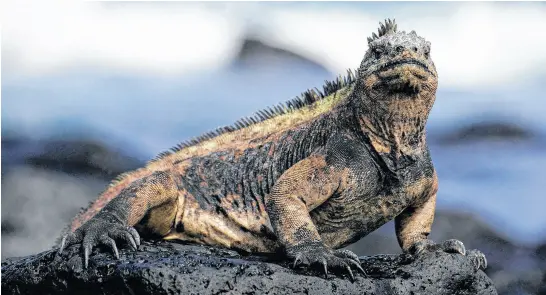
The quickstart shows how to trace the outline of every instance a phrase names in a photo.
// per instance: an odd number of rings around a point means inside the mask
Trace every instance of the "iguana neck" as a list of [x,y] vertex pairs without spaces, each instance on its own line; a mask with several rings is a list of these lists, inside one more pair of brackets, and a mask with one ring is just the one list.
[[422,92],[412,97],[408,97],[403,94],[394,93],[392,94],[369,93],[356,86],[348,101],[352,106],[354,119],[354,123],[362,134],[369,138],[371,144],[380,155],[387,156],[395,160],[403,156],[410,156],[421,153],[423,148],[426,148],[425,139],[425,127],[429,113],[435,98],[434,93],[428,92]]

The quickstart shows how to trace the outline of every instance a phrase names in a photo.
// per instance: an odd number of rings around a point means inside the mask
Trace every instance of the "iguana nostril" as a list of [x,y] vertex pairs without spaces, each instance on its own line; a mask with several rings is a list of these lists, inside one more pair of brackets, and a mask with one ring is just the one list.
[[418,52],[418,48],[417,47],[413,47],[413,51],[416,52]]
[[399,53],[403,51],[404,50],[403,46],[396,46],[395,50]]

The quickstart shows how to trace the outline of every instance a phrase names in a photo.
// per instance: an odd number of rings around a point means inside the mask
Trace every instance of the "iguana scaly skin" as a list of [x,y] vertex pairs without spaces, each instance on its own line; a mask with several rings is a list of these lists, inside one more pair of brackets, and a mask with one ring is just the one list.
[[[369,47],[357,72],[327,83],[323,92],[312,90],[293,100],[237,122],[234,127],[224,127],[179,146],[151,161],[143,168],[121,175],[93,204],[74,219],[60,246],[60,253],[66,245],[82,244],[86,268],[91,248],[104,243],[118,256],[115,240],[126,240],[135,250],[140,242],[140,235],[220,246],[254,253],[265,252],[283,253],[296,264],[303,264],[348,271],[352,275],[351,266],[359,268],[358,257],[350,251],[338,249],[358,240],[394,218],[397,238],[402,249],[413,253],[434,247],[465,254],[464,245],[455,239],[437,245],[427,240],[433,220],[438,182],[425,139],[425,124],[434,102],[437,88],[437,73],[430,55],[430,43],[413,32],[399,32],[394,21],[387,20],[368,40]],[[485,257],[480,266],[485,267]]]

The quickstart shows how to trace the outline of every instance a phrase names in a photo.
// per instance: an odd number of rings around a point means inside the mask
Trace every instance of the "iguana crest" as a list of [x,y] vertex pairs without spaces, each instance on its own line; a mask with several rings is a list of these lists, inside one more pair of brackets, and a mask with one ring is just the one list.
[[335,79],[331,81],[326,80],[322,91],[316,88],[305,91],[301,95],[287,101],[262,110],[258,111],[253,115],[246,117],[240,119],[233,124],[228,126],[219,127],[202,135],[180,143],[169,150],[161,153],[152,161],[160,160],[185,148],[199,144],[223,134],[231,132],[245,128],[251,125],[259,123],[272,118],[278,116],[312,105],[322,100],[350,84],[353,84],[356,80],[356,76],[355,71],[348,69],[345,76],[340,75]]
[[370,42],[390,33],[395,33],[397,30],[397,24],[396,24],[394,19],[391,21],[390,19],[386,19],[384,24],[380,22],[380,26],[378,30],[378,34],[372,33],[372,37],[367,38],[369,44]]

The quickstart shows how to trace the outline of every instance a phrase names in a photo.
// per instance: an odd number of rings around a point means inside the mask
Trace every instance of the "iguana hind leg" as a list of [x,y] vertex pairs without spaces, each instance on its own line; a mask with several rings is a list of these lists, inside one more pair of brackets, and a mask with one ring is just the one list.
[[140,237],[134,226],[143,221],[147,231],[161,235],[168,233],[174,222],[177,208],[178,188],[172,176],[167,172],[160,171],[134,182],[128,187],[121,191],[119,195],[108,203],[100,212],[72,233],[67,234],[62,240],[59,251],[60,254],[67,245],[81,244],[84,258],[84,264],[87,269],[89,254],[94,246],[102,244],[111,248],[115,256],[119,259],[119,255],[115,240],[125,240],[135,251],[140,243]]
[[347,250],[341,250],[335,251],[327,247],[323,242],[310,216],[309,212],[324,202],[336,192],[339,188],[344,171],[327,164],[324,155],[313,155],[299,162],[283,173],[272,188],[270,194],[266,196],[266,207],[273,228],[288,257],[294,260],[294,267],[301,263],[307,265],[322,268],[327,276],[329,266],[337,270],[344,269],[353,277],[351,265],[364,272],[360,265],[357,255]]

